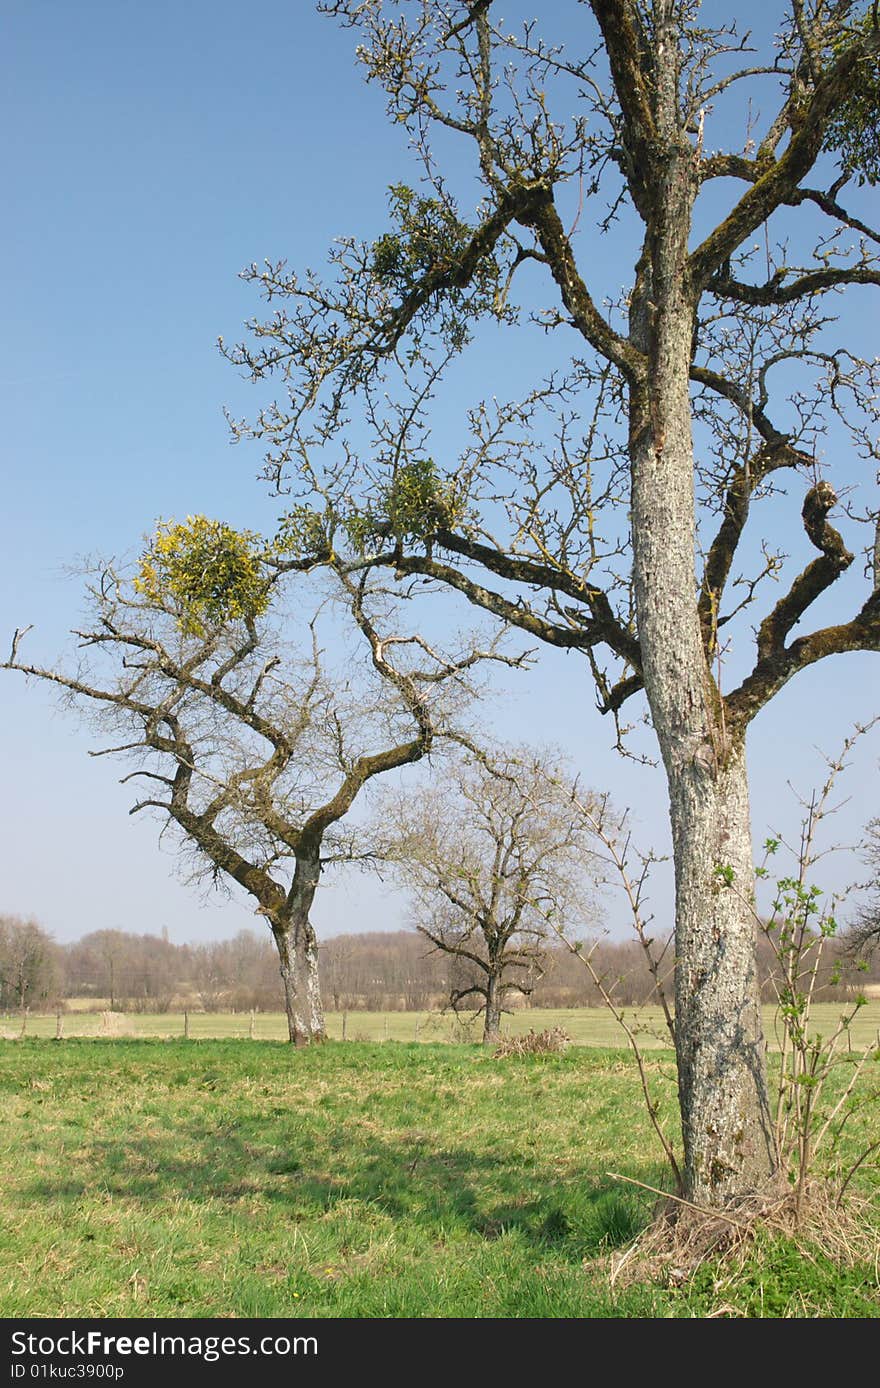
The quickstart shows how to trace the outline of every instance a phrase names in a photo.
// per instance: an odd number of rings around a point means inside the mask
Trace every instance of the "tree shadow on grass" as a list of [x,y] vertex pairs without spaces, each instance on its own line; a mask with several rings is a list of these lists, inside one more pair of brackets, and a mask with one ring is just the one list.
[[[468,1143],[436,1145],[426,1133],[349,1133],[344,1128],[291,1133],[288,1114],[284,1119],[264,1117],[246,1133],[193,1118],[159,1134],[94,1137],[80,1160],[81,1179],[40,1175],[19,1189],[24,1200],[46,1202],[81,1200],[100,1193],[150,1209],[171,1200],[233,1205],[251,1197],[278,1204],[297,1220],[319,1219],[360,1207],[366,1219],[370,1214],[420,1226],[428,1237],[471,1234],[489,1240],[512,1235],[537,1248],[552,1247],[566,1256],[582,1258],[627,1242],[648,1219],[650,1210],[638,1196],[611,1184],[602,1169],[554,1169],[554,1162],[499,1141],[490,1152]],[[657,1168],[639,1168],[638,1178],[657,1183]]]

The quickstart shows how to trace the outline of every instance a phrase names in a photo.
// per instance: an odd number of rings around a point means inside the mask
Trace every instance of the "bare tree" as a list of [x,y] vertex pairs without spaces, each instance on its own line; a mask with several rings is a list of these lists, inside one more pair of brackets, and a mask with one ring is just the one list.
[[[217,1011],[273,1008],[275,1004],[276,989],[274,982],[276,971],[272,961],[277,964],[277,953],[266,938],[242,929],[232,939],[189,946],[187,952],[191,961],[190,978],[205,1011]],[[321,966],[322,987],[324,983],[324,970]]]
[[877,953],[880,945],[880,886],[877,882],[877,875],[880,868],[880,819],[874,818],[867,825],[864,847],[865,857],[874,874],[875,879],[867,900],[846,934],[845,941],[849,955],[860,956],[865,964]]
[[57,982],[55,947],[49,934],[32,919],[24,920],[15,916],[1,916],[0,921],[0,1008],[15,1009],[24,1014],[36,1002],[50,998]]
[[[91,585],[93,624],[77,632],[82,660],[76,674],[33,665],[20,658],[21,633],[17,633],[5,667],[59,685],[78,703],[98,707],[98,725],[122,736],[95,755],[118,754],[136,765],[123,779],[147,781],[151,790],[130,811],[156,810],[195,852],[197,873],[216,882],[225,874],[251,895],[272,931],[279,957],[290,1040],[300,1045],[324,1036],[316,938],[309,914],[325,864],[358,858],[356,842],[342,822],[372,779],[418,761],[430,752],[452,706],[459,701],[467,672],[483,659],[518,660],[470,645],[461,656],[442,653],[420,638],[395,633],[388,602],[366,572],[334,578],[335,594],[368,657],[361,674],[334,678],[325,670],[315,622],[311,622],[311,652],[293,658],[264,614],[280,594],[276,575],[267,575],[257,538],[221,534],[225,554],[215,544],[219,531],[193,521],[159,535],[133,582],[104,567]],[[230,589],[224,564],[231,554],[245,561]],[[292,601],[307,608],[306,575],[299,575]],[[160,572],[163,552],[174,570]]]
[[[850,524],[868,522],[866,581],[829,625],[809,616],[854,563],[854,551],[830,519],[843,491],[877,466],[877,366],[859,355],[857,330],[835,326],[837,305],[880,284],[876,231],[863,185],[877,178],[878,6],[827,0],[792,0],[775,8],[764,52],[725,15],[715,28],[696,0],[591,0],[523,20],[491,0],[328,0],[321,8],[355,31],[365,76],[386,89],[389,117],[405,128],[422,163],[425,190],[392,189],[392,228],[376,242],[337,241],[327,282],[273,262],[244,271],[275,311],[227,355],[256,381],[282,375],[284,396],[233,431],[265,441],[268,478],[302,493],[294,514],[305,550],[391,564],[399,574],[425,574],[552,645],[582,652],[592,668],[600,709],[614,717],[643,690],[667,776],[676,883],[676,1038],[687,1197],[710,1206],[774,1184],[777,1173],[758,1003],[754,921],[745,906],[753,885],[745,747],[750,722],[795,674],[836,653],[880,648],[880,551],[875,540],[876,499],[846,501]],[[481,319],[522,331],[538,378],[524,400],[475,399],[460,446],[431,442],[431,408],[441,407],[446,368],[482,330]],[[753,535],[756,502],[789,494],[804,535],[784,555],[774,527]],[[451,152],[457,140],[481,180],[471,216],[458,210],[473,188]],[[726,688],[722,660],[733,636],[743,645]],[[827,431],[839,477],[832,485],[820,447]],[[732,871],[740,892],[719,891],[717,868]],[[603,272],[605,233],[614,238],[611,277]],[[631,266],[620,294],[619,256]]]
[[[390,813],[396,834],[388,851],[401,877],[414,893],[416,926],[436,949],[450,955],[456,964],[449,989],[452,1008],[476,1011],[484,1016],[483,1042],[490,1044],[499,1040],[501,1019],[511,993],[528,997],[541,977],[546,950],[565,927],[580,933],[596,915],[589,895],[590,869],[589,828],[575,800],[571,779],[553,758],[528,747],[464,760],[445,768],[443,779],[398,799]],[[383,821],[391,808],[385,803]]]
[[60,952],[66,996],[86,995],[106,997],[111,1009],[150,1011],[167,1011],[180,984],[188,973],[186,950],[172,945],[167,939],[151,934],[134,934],[118,929],[103,929],[88,933],[75,943],[64,947]]

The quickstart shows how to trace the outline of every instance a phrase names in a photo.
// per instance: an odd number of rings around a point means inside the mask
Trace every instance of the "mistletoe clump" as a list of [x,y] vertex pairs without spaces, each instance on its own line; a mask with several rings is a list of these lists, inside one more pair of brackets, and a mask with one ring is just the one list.
[[266,611],[269,604],[269,583],[265,565],[266,545],[262,537],[251,531],[237,530],[223,522],[198,515],[189,517],[183,522],[160,522],[141,559],[138,574],[134,581],[135,589],[155,607],[174,610],[181,629],[190,634],[203,635],[206,627],[237,619],[253,619]]
[[[848,94],[829,122],[823,148],[839,153],[845,174],[856,177],[859,184],[875,186],[880,179],[880,54],[875,50],[873,55],[865,56],[858,65]],[[862,31],[868,35],[875,34],[877,21],[872,6],[861,19]],[[834,45],[835,54],[841,52],[845,42],[842,37]]]

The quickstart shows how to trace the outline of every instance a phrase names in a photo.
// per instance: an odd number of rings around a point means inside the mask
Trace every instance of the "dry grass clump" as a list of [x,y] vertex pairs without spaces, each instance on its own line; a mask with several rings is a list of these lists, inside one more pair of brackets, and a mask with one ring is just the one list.
[[782,1237],[790,1241],[801,1256],[813,1262],[816,1249],[844,1269],[863,1264],[877,1266],[879,1250],[875,1223],[866,1216],[869,1203],[849,1194],[843,1199],[828,1181],[815,1180],[799,1193],[793,1190],[776,1196],[754,1196],[721,1210],[703,1208],[671,1196],[658,1203],[653,1221],[626,1249],[612,1255],[610,1262],[610,1282],[624,1287],[646,1281],[677,1288],[690,1281],[706,1262],[715,1264],[715,1293],[735,1287],[760,1238]]
[[101,1012],[100,1024],[97,1033],[101,1037],[118,1037],[134,1033],[134,1027],[131,1021],[125,1014],[110,1010]]
[[503,1058],[533,1054],[556,1054],[564,1052],[571,1043],[571,1037],[565,1029],[559,1026],[536,1032],[532,1029],[525,1035],[507,1037],[502,1040],[493,1052],[494,1058]]

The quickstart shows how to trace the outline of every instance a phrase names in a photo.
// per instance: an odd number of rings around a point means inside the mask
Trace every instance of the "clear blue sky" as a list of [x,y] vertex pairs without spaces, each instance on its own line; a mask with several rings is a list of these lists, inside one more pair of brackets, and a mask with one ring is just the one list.
[[[2,51],[3,189],[0,397],[3,408],[3,525],[0,639],[6,644],[14,626],[34,622],[30,657],[52,662],[80,611],[80,584],[70,571],[81,555],[130,553],[157,518],[201,512],[271,531],[279,506],[257,480],[259,449],[230,447],[221,407],[252,414],[260,399],[217,353],[216,338],[234,339],[259,302],[236,274],[248,262],[285,256],[292,265],[320,267],[331,238],[349,231],[371,237],[384,228],[387,185],[416,177],[403,133],[385,122],[381,91],[364,86],[353,59],[354,38],[302,3],[150,0],[6,0]],[[33,915],[63,940],[103,926],[169,932],[177,941],[223,935],[256,923],[247,902],[204,899],[174,876],[174,854],[158,848],[156,824],[126,816],[131,797],[110,760],[87,757],[98,740],[63,711],[47,691],[6,675],[1,682],[0,758],[5,782],[0,833],[0,910]],[[756,837],[791,814],[787,778],[805,790],[822,774],[817,748],[834,751],[851,723],[876,711],[876,657],[853,655],[801,676],[762,717],[751,738]],[[609,787],[620,805],[631,804],[645,842],[661,848],[667,840],[660,773],[620,762],[611,749],[611,728],[595,714],[588,673],[575,657],[546,652],[539,668],[492,714],[503,735],[527,738],[543,722],[592,784]],[[323,932],[402,925],[400,901],[361,879],[329,885],[315,914]],[[839,823],[841,837],[852,837],[876,807],[876,743],[863,746]],[[658,888],[658,923],[669,924],[669,882]]]

